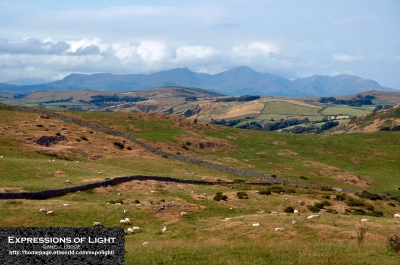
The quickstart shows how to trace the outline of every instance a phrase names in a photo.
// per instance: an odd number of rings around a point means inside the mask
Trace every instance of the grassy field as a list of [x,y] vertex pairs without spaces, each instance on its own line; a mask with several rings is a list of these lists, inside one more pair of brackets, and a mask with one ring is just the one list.
[[[100,221],[107,227],[118,227],[120,218],[130,217],[133,225],[141,226],[143,233],[125,236],[125,264],[397,264],[400,256],[386,247],[388,235],[399,234],[400,220],[393,218],[393,213],[400,213],[400,201],[384,200],[373,201],[348,194],[344,201],[334,199],[343,192],[319,190],[310,187],[282,185],[283,194],[273,192],[269,195],[258,194],[269,187],[245,184],[201,186],[153,181],[133,181],[115,186],[99,188],[41,201],[29,200],[0,200],[0,227],[91,227],[94,221]],[[326,135],[298,135],[242,130],[204,124],[173,116],[157,114],[88,112],[61,112],[98,125],[130,134],[163,151],[177,153],[228,166],[266,173],[308,184],[316,183],[398,196],[400,165],[400,136],[398,132],[362,134]],[[14,191],[51,189],[65,187],[64,180],[70,179],[73,186],[120,176],[141,174],[168,176],[186,179],[227,180],[241,179],[247,182],[259,179],[230,174],[154,155],[129,142],[125,142],[125,148],[120,149],[113,144],[125,140],[52,118],[46,119],[37,114],[0,110],[0,155],[5,156],[0,161],[0,190]],[[42,136],[55,136],[58,132],[68,139],[46,147],[38,145],[36,141]],[[312,212],[306,207],[322,201],[331,203],[319,212],[320,219],[306,220]],[[362,216],[355,213],[358,208],[366,213],[381,212],[384,217]],[[289,205],[298,210],[300,215],[282,213]],[[349,197],[362,201],[363,206],[349,206]],[[227,196],[227,201],[212,200],[218,191]],[[56,211],[54,217],[39,213],[40,208]],[[239,199],[236,192],[246,192],[249,199]],[[156,211],[161,205],[173,202],[165,211]],[[367,229],[362,239],[357,235],[361,226]],[[122,199],[124,205],[105,204]],[[200,148],[199,143],[211,143],[208,148]],[[180,211],[187,211],[190,217],[181,217]],[[275,232],[276,227],[283,227],[285,232]],[[360,218],[368,218],[371,222],[361,223]],[[160,232],[164,224],[168,229],[165,233]],[[136,206],[135,200],[140,201],[144,206]],[[259,221],[260,227],[251,227]],[[122,209],[130,210],[126,215]]]

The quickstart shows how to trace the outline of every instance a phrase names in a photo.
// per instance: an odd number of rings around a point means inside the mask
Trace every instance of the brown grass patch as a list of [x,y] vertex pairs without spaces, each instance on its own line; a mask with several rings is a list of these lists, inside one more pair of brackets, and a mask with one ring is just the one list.
[[284,149],[280,151],[279,150],[278,155],[285,156],[299,156],[301,155],[297,153],[288,149]]

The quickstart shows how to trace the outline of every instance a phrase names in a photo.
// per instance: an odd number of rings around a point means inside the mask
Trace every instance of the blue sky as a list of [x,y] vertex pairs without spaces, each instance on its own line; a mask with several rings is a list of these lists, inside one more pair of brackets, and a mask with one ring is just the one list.
[[14,80],[26,79],[24,82],[55,81],[71,73],[91,73],[108,72],[117,74],[148,73],[176,68],[188,67],[192,71],[214,74],[239,66],[248,66],[257,71],[275,74],[291,79],[310,76],[315,74],[324,75],[352,74],[379,82],[383,86],[400,89],[400,0],[337,0],[333,1],[263,0],[247,1],[233,0],[171,1],[124,1],[120,0],[106,1],[44,0],[40,1],[2,0],[0,7],[0,82],[19,83]]

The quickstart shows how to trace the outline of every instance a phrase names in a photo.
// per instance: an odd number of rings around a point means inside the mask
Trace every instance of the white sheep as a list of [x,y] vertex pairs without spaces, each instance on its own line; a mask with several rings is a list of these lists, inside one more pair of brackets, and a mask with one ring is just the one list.
[[130,225],[131,223],[130,219],[129,218],[125,218],[125,224],[126,224]]
[[275,231],[278,232],[283,232],[284,230],[284,228],[275,228]]
[[142,245],[147,245],[148,243],[148,241],[144,241],[146,242],[142,243]]
[[228,221],[232,219],[228,217],[223,220]]
[[164,226],[161,231],[162,232],[168,231],[167,230],[166,226]]
[[394,214],[394,218],[400,218],[400,214]]
[[120,224],[125,225],[125,219],[121,219],[120,222]]
[[293,225],[295,225],[297,223],[296,220],[292,220],[291,223]]
[[142,232],[142,229],[140,228],[141,227],[136,226],[132,227],[133,233],[138,233]]
[[125,234],[133,234],[134,232],[132,228],[127,228],[127,232],[126,230]]
[[47,210],[46,215],[53,215],[54,217],[54,211],[48,211]]
[[259,227],[260,225],[260,223],[254,223],[253,222],[252,227]]
[[94,222],[94,227],[105,227],[100,223],[102,222]]
[[370,222],[370,219],[361,219],[360,222],[364,223],[369,222]]
[[263,211],[257,211],[257,214],[263,214],[265,212]]
[[293,214],[294,213],[295,214],[299,214],[299,211],[298,210],[294,210]]
[[311,215],[306,218],[309,220],[314,219],[318,219],[319,217],[319,215]]
[[274,211],[269,212],[272,214],[278,214],[278,212]]
[[64,181],[65,184],[70,184],[71,182],[71,181],[67,179],[67,180]]
[[189,216],[187,212],[182,212],[179,214],[183,217],[188,217]]
[[70,204],[62,204],[63,207],[65,207],[69,205]]
[[2,156],[0,156],[0,159],[4,159],[4,157]]
[[140,206],[143,206],[143,204],[141,203],[134,205],[138,207]]
[[156,192],[154,191],[150,191],[151,194],[154,194]]
[[46,209],[42,208],[38,211],[41,213],[46,212]]
[[129,212],[128,210],[124,209],[123,211],[125,214]]
[[202,194],[205,196],[208,196],[208,194],[206,193]]

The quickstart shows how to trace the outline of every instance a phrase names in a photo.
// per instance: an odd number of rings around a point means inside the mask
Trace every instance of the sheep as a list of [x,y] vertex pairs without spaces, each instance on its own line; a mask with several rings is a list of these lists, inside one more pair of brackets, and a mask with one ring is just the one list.
[[120,222],[120,224],[127,225],[131,225],[131,222],[129,218],[124,218],[126,219],[121,219]]
[[223,220],[227,221],[231,220],[231,218],[227,217],[229,218],[226,218]]
[[279,213],[275,211],[271,211],[268,213],[273,214],[277,214]]
[[252,227],[259,227],[260,225],[260,223],[254,223],[253,222]]
[[133,234],[134,232],[132,228],[127,228],[127,230],[125,234]]
[[294,213],[295,214],[299,214],[299,211],[298,210],[294,210],[293,214]]
[[306,218],[309,220],[314,219],[318,219],[319,217],[319,215],[311,215]]
[[150,191],[151,194],[154,194],[156,192],[154,191]]
[[142,229],[140,228],[141,227],[136,226],[132,227],[133,233],[138,233],[142,232]]
[[148,241],[144,241],[146,242],[142,243],[142,245],[147,245],[148,243]]
[[68,204],[62,204],[63,208],[64,207],[68,206]]
[[4,157],[2,156],[0,156],[0,159],[4,159]]
[[364,223],[369,222],[370,222],[370,219],[361,219],[360,222]]
[[208,194],[206,193],[204,193],[204,196],[208,196]]
[[297,223],[296,220],[292,220],[291,223],[293,225],[295,225]]
[[182,212],[179,214],[183,217],[188,217],[189,216],[187,212]]
[[98,174],[103,174],[103,172],[99,171]]
[[257,211],[257,214],[263,214],[265,212],[263,211]]
[[119,196],[122,194],[120,193],[116,194]]
[[64,181],[65,184],[70,184],[71,182],[71,181],[67,179],[67,180]]
[[275,231],[278,232],[283,232],[284,230],[284,228],[275,228]]
[[54,217],[54,211],[48,211],[47,210],[46,215],[53,215]]
[[123,211],[125,214],[129,212],[128,210],[124,209]]
[[400,218],[400,214],[394,214],[394,218]]
[[141,203],[139,203],[134,206],[140,207],[138,206],[143,206],[143,204]]
[[40,213],[47,212],[46,209],[42,208],[39,210]]
[[161,231],[162,232],[168,231],[167,230],[166,226],[164,226]]
[[103,227],[105,226],[100,223],[102,222],[94,222],[94,225],[92,226],[97,227]]

